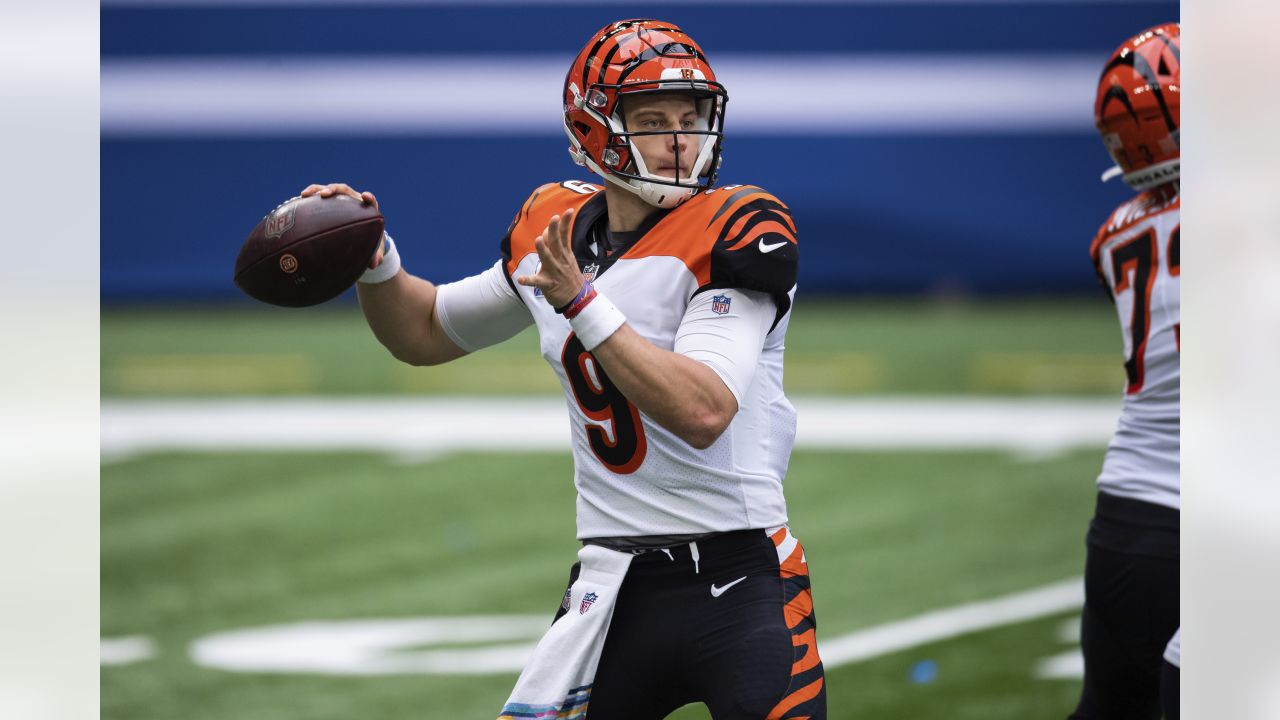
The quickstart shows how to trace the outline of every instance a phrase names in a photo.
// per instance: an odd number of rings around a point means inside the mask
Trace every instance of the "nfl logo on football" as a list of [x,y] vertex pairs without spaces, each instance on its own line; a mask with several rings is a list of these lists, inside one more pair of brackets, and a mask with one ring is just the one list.
[[722,315],[729,313],[731,298],[725,295],[717,295],[712,297],[712,310],[715,314]]
[[597,594],[593,592],[589,592],[584,595],[580,605],[580,614],[585,614],[591,607],[598,598]]
[[280,237],[294,225],[295,217],[296,204],[292,203],[288,203],[278,208],[268,217],[264,229],[264,233],[267,238],[273,238]]

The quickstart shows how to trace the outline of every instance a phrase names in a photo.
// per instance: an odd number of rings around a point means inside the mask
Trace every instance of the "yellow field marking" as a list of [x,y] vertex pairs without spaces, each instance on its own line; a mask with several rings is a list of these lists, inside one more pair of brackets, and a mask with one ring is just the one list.
[[788,354],[785,364],[784,384],[788,393],[836,393],[876,391],[884,387],[886,379],[882,356],[870,353],[853,351],[830,351],[826,352],[809,352]]
[[112,366],[106,368],[106,374],[114,386],[107,389],[117,392],[144,394],[206,394],[210,393],[259,394],[314,392],[317,387],[318,371],[311,359],[304,353],[285,354],[164,354],[124,355]]
[[1029,352],[979,353],[971,363],[970,377],[973,390],[979,392],[1029,392],[1037,394],[1048,394],[1070,392],[1120,392],[1124,383],[1123,360],[1119,354],[1077,353],[1073,354]]

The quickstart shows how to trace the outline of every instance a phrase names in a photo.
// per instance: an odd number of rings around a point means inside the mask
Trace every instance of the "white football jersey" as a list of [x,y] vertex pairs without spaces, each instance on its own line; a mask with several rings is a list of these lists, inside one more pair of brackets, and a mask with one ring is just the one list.
[[1113,298],[1121,325],[1127,379],[1122,413],[1098,480],[1099,489],[1111,494],[1180,509],[1180,252],[1180,212],[1178,191],[1165,188],[1149,190],[1117,208],[1095,238],[1091,250],[1096,271]]
[[[796,232],[788,208],[770,194],[754,186],[730,186],[698,194],[660,218],[630,245],[608,256],[591,228],[605,214],[605,196],[598,185],[569,181],[539,187],[522,207],[503,241],[502,280],[490,279],[481,290],[467,290],[473,279],[442,288],[436,303],[447,330],[458,323],[461,296],[483,297],[506,291],[527,324],[530,314],[539,331],[541,354],[558,376],[566,395],[575,467],[578,539],[690,534],[781,526],[788,521],[782,486],[796,432],[796,413],[783,391],[783,346],[796,279]],[[574,208],[571,242],[585,275],[624,314],[633,330],[661,349],[679,351],[691,345],[688,328],[718,322],[732,323],[739,312],[768,307],[768,316],[753,341],[763,340],[753,370],[741,387],[714,366],[739,401],[739,410],[724,433],[709,448],[697,450],[644,415],[616,388],[561,315],[533,288],[514,283],[514,278],[535,273],[540,263],[533,242],[551,219]],[[450,335],[466,350],[477,344],[450,330]]]

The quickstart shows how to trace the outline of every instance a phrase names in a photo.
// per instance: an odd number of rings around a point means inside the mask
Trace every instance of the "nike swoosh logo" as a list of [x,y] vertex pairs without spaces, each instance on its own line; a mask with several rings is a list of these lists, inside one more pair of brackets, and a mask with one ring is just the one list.
[[759,243],[759,248],[762,253],[768,253],[781,247],[787,244],[787,241],[782,241],[772,244],[767,244],[762,237]]
[[714,583],[711,585],[710,592],[713,597],[718,597],[735,585],[747,579],[746,576],[740,578],[721,587],[717,587]]

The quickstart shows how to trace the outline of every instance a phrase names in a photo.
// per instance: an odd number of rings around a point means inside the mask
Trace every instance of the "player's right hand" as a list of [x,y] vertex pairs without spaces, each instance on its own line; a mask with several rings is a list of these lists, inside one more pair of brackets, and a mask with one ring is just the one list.
[[[380,209],[376,198],[373,193],[367,191],[359,192],[344,183],[330,183],[328,184],[311,184],[300,192],[301,197],[307,197],[318,194],[323,198],[330,197],[340,193],[347,195],[364,203],[373,205],[375,209]],[[381,264],[386,246],[385,240],[379,246],[368,266],[371,269],[375,269]]]
[[311,184],[301,191],[300,197],[308,197],[317,193],[323,198],[332,196],[339,193],[347,195],[366,204],[371,204],[378,209],[378,202],[373,193],[367,191],[359,192],[344,183],[330,183],[328,184]]

